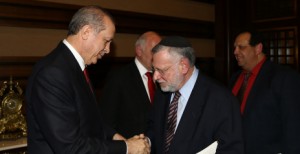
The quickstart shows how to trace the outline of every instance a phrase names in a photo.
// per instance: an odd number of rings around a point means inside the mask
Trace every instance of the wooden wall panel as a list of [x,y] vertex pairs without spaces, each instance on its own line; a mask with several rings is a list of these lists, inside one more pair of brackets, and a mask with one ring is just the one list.
[[32,70],[33,65],[37,62],[36,61],[40,59],[42,57],[0,57],[0,86],[2,86],[4,81],[9,81],[11,75],[13,78],[13,80],[18,81],[22,89],[24,90],[25,87],[27,82],[28,77],[30,74]]
[[[82,6],[38,1],[9,0],[4,1],[0,1],[0,26],[8,26],[23,27],[40,28],[63,29],[67,29],[68,24],[72,16],[78,8]],[[144,32],[149,30],[153,30],[158,32],[163,35],[180,35],[188,37],[203,38],[214,39],[214,22],[196,20],[192,19],[186,19],[174,17],[163,16],[132,12],[107,9],[112,15],[115,18],[117,30],[118,33],[129,33],[140,34]]]

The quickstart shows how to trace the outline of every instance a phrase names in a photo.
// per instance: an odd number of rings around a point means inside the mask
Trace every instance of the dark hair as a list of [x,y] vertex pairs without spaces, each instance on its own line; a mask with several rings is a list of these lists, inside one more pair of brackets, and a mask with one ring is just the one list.
[[254,46],[260,43],[264,44],[264,38],[262,34],[256,31],[252,31],[248,32],[251,34],[251,39],[250,37],[249,44],[252,46]]
[[256,29],[247,27],[245,28],[241,30],[240,30],[236,36],[242,33],[250,33],[250,38],[249,43],[251,46],[255,46],[260,43],[262,43],[264,45],[265,38],[264,38],[263,34],[257,31]]
[[238,32],[236,36],[238,36],[240,34],[245,33],[249,33],[250,35],[249,45],[253,47],[254,46],[258,45],[260,42],[262,45],[262,49],[263,47],[262,52],[265,54],[267,54],[265,50],[264,51],[265,43],[265,39],[263,34],[255,29],[251,27],[249,27],[251,28],[247,27],[243,29]]
[[98,6],[94,6],[90,5],[92,6],[87,6],[80,9],[74,14],[69,24],[68,30],[69,29],[67,36],[68,35],[74,35],[78,33],[83,26],[87,25],[91,25],[94,29],[96,33],[98,33],[106,28],[103,21],[104,16],[107,16],[114,22],[112,17],[107,11],[102,8]]

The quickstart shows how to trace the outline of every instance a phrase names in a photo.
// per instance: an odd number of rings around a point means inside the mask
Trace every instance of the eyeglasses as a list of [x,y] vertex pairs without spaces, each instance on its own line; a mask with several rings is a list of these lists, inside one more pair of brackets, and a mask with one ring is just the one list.
[[152,70],[153,68],[153,72],[157,72],[161,75],[164,76],[168,71],[169,70],[174,66],[178,64],[180,62],[176,62],[176,63],[168,67],[163,69],[155,68],[153,66]]

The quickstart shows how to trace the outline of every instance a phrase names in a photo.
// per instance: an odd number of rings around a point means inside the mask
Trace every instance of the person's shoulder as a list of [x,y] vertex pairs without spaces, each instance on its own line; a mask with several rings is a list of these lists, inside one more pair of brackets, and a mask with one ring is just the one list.
[[216,79],[206,75],[202,73],[199,73],[198,79],[199,77],[203,82],[203,83],[207,85],[207,87],[209,87],[212,91],[217,92],[219,91],[224,92],[229,92],[229,89],[221,82],[217,80]]
[[130,62],[128,63],[123,65],[115,68],[110,69],[107,73],[106,76],[107,80],[116,81],[116,80],[120,80],[120,77],[122,77],[126,76],[131,72],[132,68],[132,62]]
[[201,78],[202,82],[201,80],[202,85],[198,84],[198,87],[201,88],[206,88],[204,89],[206,97],[214,102],[213,104],[218,104],[222,106],[226,105],[230,102],[234,101],[236,99],[229,88],[227,87],[221,82],[211,77],[204,75],[198,74],[200,75],[199,78]]
[[110,71],[109,73],[113,75],[121,75],[125,73],[125,74],[132,69],[132,62],[128,62],[130,63],[126,63],[118,67],[111,70]]
[[276,71],[276,75],[283,76],[298,76],[300,75],[298,71],[290,66],[279,64],[272,62],[268,62],[271,64],[269,64],[271,68],[275,73]]

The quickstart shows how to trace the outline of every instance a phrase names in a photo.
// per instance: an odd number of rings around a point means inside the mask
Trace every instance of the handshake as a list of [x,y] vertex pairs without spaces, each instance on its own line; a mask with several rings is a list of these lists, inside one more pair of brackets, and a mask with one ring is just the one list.
[[127,153],[130,154],[150,154],[150,145],[149,140],[144,134],[136,135],[128,139],[125,139],[122,135],[118,134],[115,134],[113,138],[113,140],[124,140],[126,142],[127,148]]

